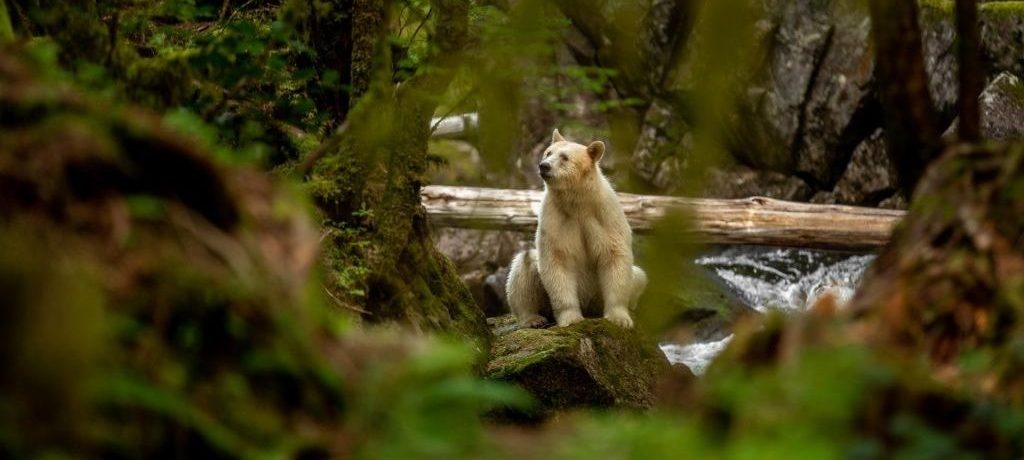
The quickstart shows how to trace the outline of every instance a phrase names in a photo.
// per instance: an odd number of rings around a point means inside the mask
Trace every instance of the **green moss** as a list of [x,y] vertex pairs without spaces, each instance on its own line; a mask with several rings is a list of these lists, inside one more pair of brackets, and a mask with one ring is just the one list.
[[[618,406],[634,408],[650,407],[654,399],[652,391],[657,378],[667,372],[670,366],[658,346],[635,330],[621,328],[600,318],[581,322],[565,328],[535,329],[520,329],[498,336],[492,348],[492,358],[486,369],[487,378],[515,382],[532,394],[541,404],[533,415],[545,415],[548,411],[577,407],[601,407]],[[512,320],[501,320],[493,323],[507,323]]]
[[919,5],[922,11],[929,10],[952,13],[954,4],[953,0],[919,0]]
[[983,14],[986,13],[1009,15],[1020,17],[1020,15],[1024,14],[1024,1],[1001,1],[995,2],[984,3],[979,5],[979,12]]
[[[997,1],[993,2],[980,3],[978,6],[979,14],[1019,15],[1024,13],[1024,1]],[[952,16],[954,9],[954,0],[919,0],[919,6],[923,12],[928,11],[940,13]]]

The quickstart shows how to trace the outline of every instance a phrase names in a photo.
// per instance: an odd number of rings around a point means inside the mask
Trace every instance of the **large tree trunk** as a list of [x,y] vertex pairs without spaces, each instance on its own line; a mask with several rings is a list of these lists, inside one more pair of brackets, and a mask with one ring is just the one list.
[[876,63],[879,91],[884,111],[884,122],[889,154],[896,169],[900,187],[909,198],[927,164],[938,156],[942,148],[938,120],[928,88],[928,78],[924,64],[917,3],[912,1],[870,0],[870,7],[873,33],[876,44]]
[[[353,0],[329,0],[323,3],[330,5],[326,13],[319,14],[313,8],[300,24],[304,29],[309,46],[316,51],[316,69],[320,78],[324,78],[326,72],[336,72],[339,78],[338,88],[353,87],[353,57],[357,54],[354,50],[353,36],[357,34],[353,22]],[[328,91],[315,95],[315,102],[319,111],[335,115],[329,122],[330,127],[339,125],[346,119],[356,98],[357,89],[353,88],[351,92],[347,90]],[[375,37],[384,38],[379,32]]]
[[994,347],[998,353],[1011,353],[1004,346],[1022,331],[1024,311],[1024,198],[1019,191],[1024,189],[1024,144],[994,147],[957,147],[949,152],[931,168],[924,178],[907,217],[894,234],[893,241],[882,253],[869,271],[851,307],[863,313],[870,326],[865,328],[879,342],[927,352],[938,365],[949,363],[968,351]]
[[[419,329],[447,332],[489,340],[490,334],[484,316],[449,261],[437,251],[430,237],[425,211],[420,203],[419,193],[428,165],[427,144],[430,134],[430,120],[454,73],[453,66],[467,37],[468,4],[460,0],[434,0],[433,5],[435,23],[433,41],[435,53],[429,57],[430,65],[396,89],[389,82],[375,81],[353,109],[341,148],[318,165],[311,180],[315,184],[327,180],[333,184],[318,194],[318,202],[330,219],[364,229],[368,250],[356,258],[368,271],[365,280],[364,319],[371,322],[398,320]],[[350,236],[332,239],[336,251],[345,253],[356,243]],[[345,266],[335,265],[331,269],[344,270]],[[342,257],[340,264],[350,260]]]

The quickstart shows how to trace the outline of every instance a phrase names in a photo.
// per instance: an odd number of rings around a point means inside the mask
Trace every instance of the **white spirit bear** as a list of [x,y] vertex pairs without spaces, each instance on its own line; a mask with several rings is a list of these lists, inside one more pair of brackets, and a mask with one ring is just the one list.
[[632,327],[633,321],[630,315],[647,283],[645,271],[633,265],[632,238],[631,230],[613,189],[599,168],[599,162],[605,151],[604,142],[596,141],[587,146],[567,141],[556,129],[539,165],[539,173],[545,183],[545,192],[539,217],[534,249],[517,254],[512,262],[506,288],[509,305],[522,327],[538,327],[548,323],[547,317],[553,317],[558,326],[567,326],[582,320],[585,312],[589,317],[601,314],[608,320],[623,327]]

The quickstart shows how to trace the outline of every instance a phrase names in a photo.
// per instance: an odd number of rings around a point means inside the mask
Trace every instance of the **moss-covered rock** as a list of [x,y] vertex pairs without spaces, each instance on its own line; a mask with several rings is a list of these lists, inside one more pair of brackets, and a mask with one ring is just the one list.
[[649,408],[654,402],[654,388],[658,378],[670,371],[670,364],[655,343],[635,330],[624,329],[601,319],[587,320],[565,328],[538,329],[518,329],[511,315],[490,320],[497,338],[492,347],[492,357],[486,368],[488,378],[516,383],[534,396],[539,404],[535,415],[542,415],[554,410],[584,407],[606,407]]
[[[744,318],[761,316],[759,312],[753,308],[735,292],[717,275],[701,267],[692,266],[687,272],[681,287],[670,295],[659,310],[643,309],[639,314],[641,324],[654,325],[661,323],[661,327],[653,326],[654,330],[669,329],[668,335],[671,341],[678,343],[718,341],[732,333],[735,323]],[[659,315],[664,317],[658,321],[652,320],[651,315]]]

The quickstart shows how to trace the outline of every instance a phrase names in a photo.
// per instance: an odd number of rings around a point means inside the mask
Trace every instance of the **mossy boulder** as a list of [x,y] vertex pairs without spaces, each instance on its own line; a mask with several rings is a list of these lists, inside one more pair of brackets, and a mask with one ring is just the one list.
[[654,402],[654,391],[657,380],[671,371],[671,366],[655,342],[635,330],[625,329],[602,319],[589,319],[568,327],[544,329],[519,329],[511,315],[491,319],[496,339],[492,347],[492,357],[486,368],[487,378],[515,383],[533,395],[539,404],[535,415],[542,415],[556,410],[586,407],[609,407],[613,406],[641,409],[651,407]]
[[[711,271],[699,266],[692,266],[687,272],[680,288],[669,296],[660,310],[647,309],[648,318],[641,318],[641,324],[664,324],[656,330],[669,329],[668,336],[673,342],[684,343],[718,341],[731,334],[736,323],[744,318],[761,316],[759,312],[752,307],[743,299],[720,277]],[[650,318],[652,312],[665,318],[657,321]]]
[[[982,137],[986,139],[1004,141],[1024,138],[1024,82],[1014,75],[1008,72],[1003,72],[996,77],[985,89],[979,97],[982,116],[980,127]],[[946,135],[951,136],[957,133],[959,118],[956,118],[947,130]]]

